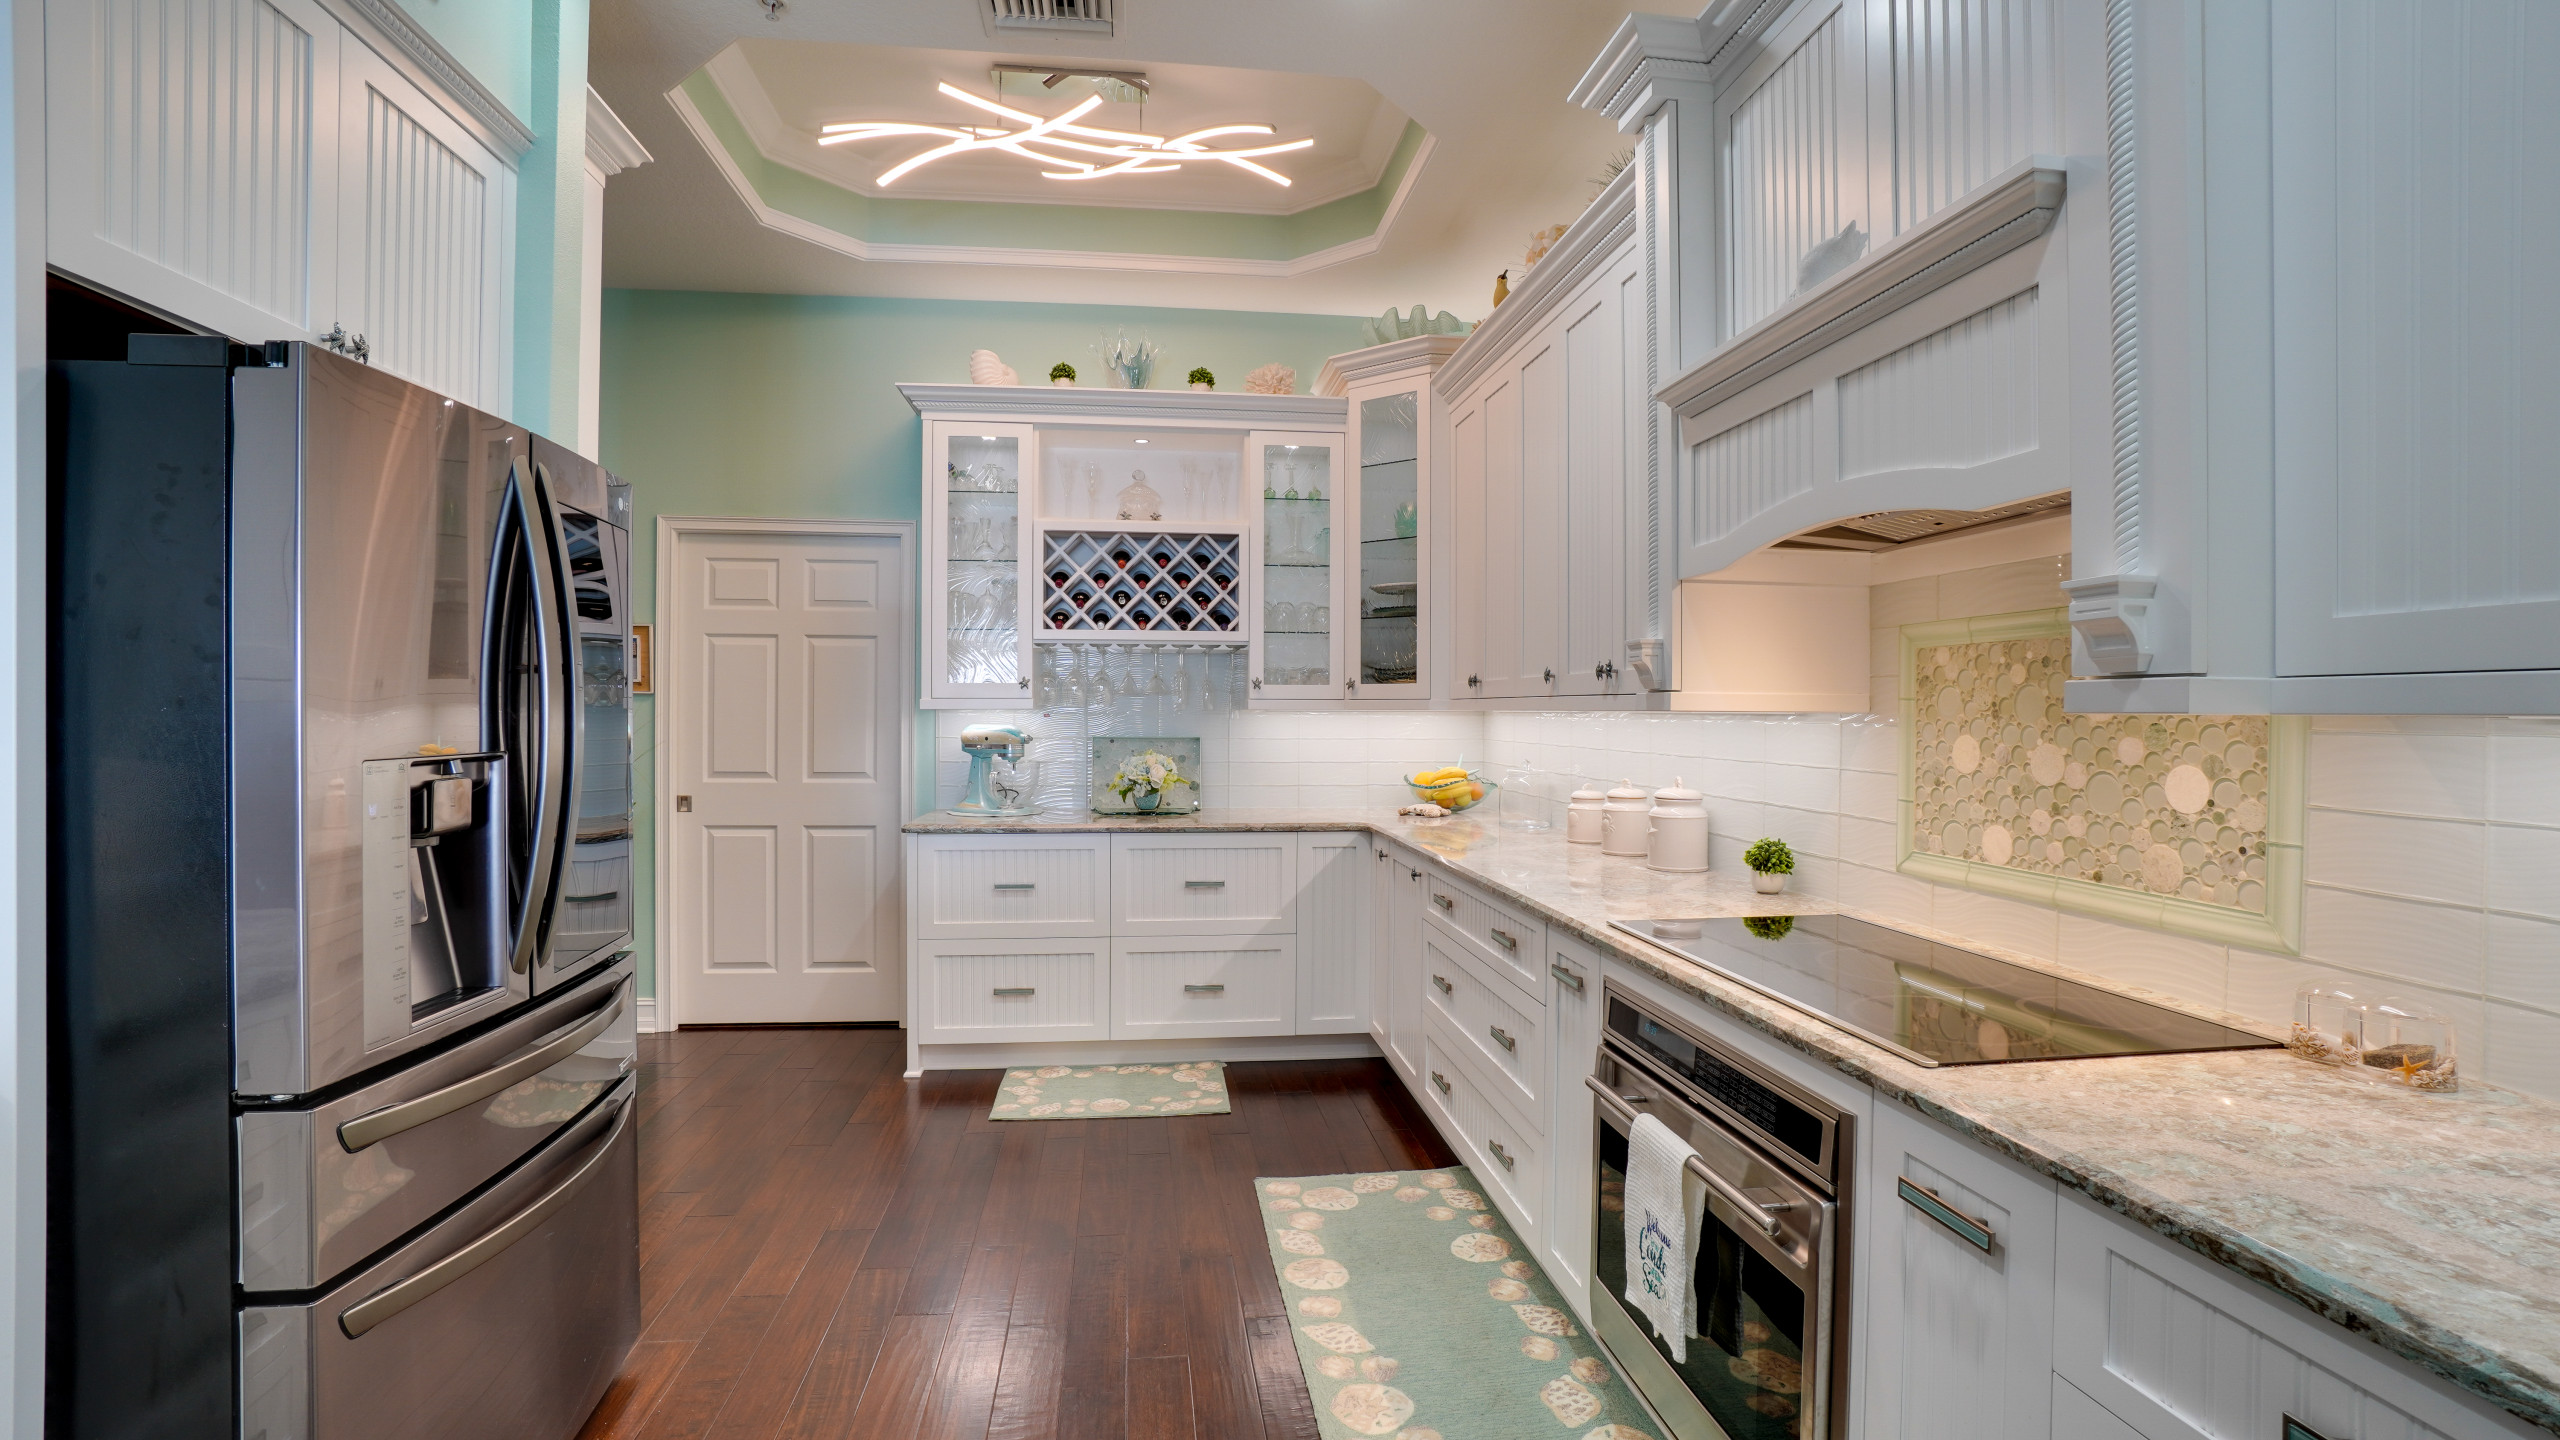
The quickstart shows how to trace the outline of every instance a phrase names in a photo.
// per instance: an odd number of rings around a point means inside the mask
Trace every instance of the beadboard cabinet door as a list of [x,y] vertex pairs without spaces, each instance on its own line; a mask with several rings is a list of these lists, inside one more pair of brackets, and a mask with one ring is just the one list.
[[1370,842],[1364,832],[1348,831],[1297,835],[1298,1034],[1357,1034],[1370,1028],[1370,930],[1367,895],[1373,886]]

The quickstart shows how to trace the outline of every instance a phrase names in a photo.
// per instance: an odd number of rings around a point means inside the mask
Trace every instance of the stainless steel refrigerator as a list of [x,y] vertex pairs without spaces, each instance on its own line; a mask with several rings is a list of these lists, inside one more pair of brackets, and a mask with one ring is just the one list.
[[299,344],[251,349],[208,337],[133,336],[126,362],[61,362],[51,367],[50,911],[52,970],[47,1434],[60,1437],[279,1440],[567,1440],[599,1399],[638,1334],[628,641],[628,488],[541,436],[336,355]]

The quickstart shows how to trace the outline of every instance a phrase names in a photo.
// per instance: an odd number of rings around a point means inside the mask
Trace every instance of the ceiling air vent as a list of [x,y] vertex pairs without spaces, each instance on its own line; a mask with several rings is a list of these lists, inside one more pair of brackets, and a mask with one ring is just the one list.
[[1918,509],[1875,512],[1842,520],[1777,541],[1778,548],[1877,551],[2008,521],[2068,512],[2071,496],[2065,491],[1979,511]]
[[1114,32],[1114,0],[987,0],[995,27],[1000,30],[1070,31],[1109,36]]

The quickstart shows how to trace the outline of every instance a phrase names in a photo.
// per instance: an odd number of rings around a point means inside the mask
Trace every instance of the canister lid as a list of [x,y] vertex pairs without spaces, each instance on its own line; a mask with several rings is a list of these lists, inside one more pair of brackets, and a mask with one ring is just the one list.
[[1571,793],[1570,802],[1577,805],[1590,804],[1598,804],[1606,800],[1605,792],[1593,784],[1586,784]]
[[1621,787],[1608,791],[1606,799],[1610,801],[1636,800],[1640,801],[1648,799],[1648,792],[1632,785],[1632,780],[1622,781]]
[[1683,780],[1676,777],[1674,785],[1655,792],[1653,798],[1656,810],[1672,807],[1687,809],[1702,808],[1703,796],[1702,792],[1686,787]]

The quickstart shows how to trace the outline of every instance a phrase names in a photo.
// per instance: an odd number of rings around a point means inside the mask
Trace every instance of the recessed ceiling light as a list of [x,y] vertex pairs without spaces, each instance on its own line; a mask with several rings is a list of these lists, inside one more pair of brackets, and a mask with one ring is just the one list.
[[1145,445],[1150,442],[1145,438],[1137,438],[1134,443],[1138,445]]
[[985,125],[945,126],[886,121],[849,122],[820,126],[818,144],[827,145],[901,136],[940,136],[947,142],[909,157],[879,174],[876,182],[884,188],[923,165],[959,153],[997,149],[1042,166],[1045,179],[1088,180],[1116,174],[1170,173],[1195,162],[1216,161],[1239,167],[1286,188],[1291,179],[1255,162],[1255,158],[1310,148],[1313,138],[1226,150],[1208,148],[1204,141],[1221,136],[1276,134],[1272,126],[1261,124],[1233,124],[1207,127],[1171,138],[1076,124],[1104,101],[1101,95],[1090,95],[1058,116],[1044,118],[942,83],[938,92],[1023,126],[1017,130]]

